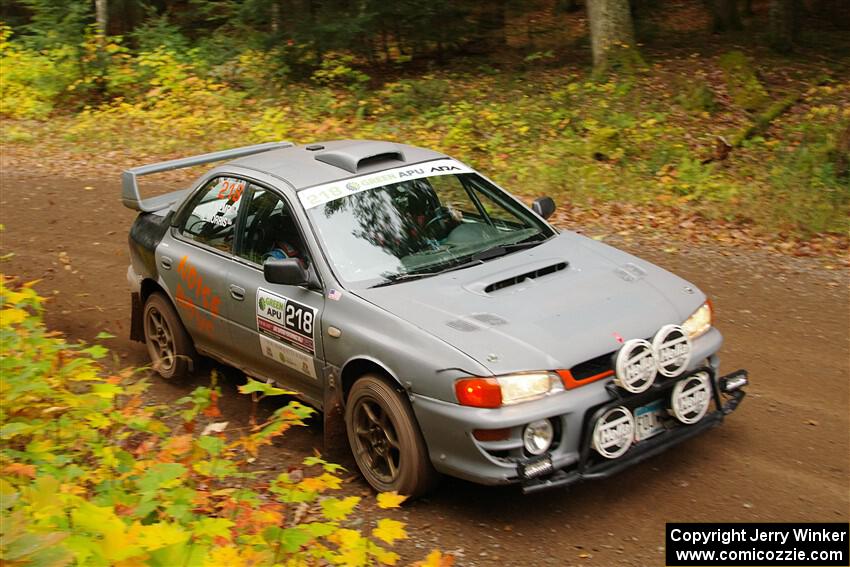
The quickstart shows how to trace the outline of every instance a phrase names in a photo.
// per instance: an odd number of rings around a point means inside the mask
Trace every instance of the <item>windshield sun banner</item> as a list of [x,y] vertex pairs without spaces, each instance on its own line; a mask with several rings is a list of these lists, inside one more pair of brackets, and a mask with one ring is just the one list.
[[364,191],[391,184],[433,176],[473,173],[472,169],[456,160],[448,159],[442,159],[414,165],[405,166],[321,185],[302,190],[298,194],[300,200],[305,209],[310,209],[340,198]]

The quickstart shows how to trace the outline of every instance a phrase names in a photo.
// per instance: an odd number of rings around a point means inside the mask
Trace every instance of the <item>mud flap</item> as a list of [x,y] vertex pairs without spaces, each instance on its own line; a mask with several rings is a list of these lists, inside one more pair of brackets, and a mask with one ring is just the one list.
[[344,410],[341,385],[334,366],[325,366],[326,386],[324,390],[323,417],[323,434],[324,456],[332,460],[339,460],[349,456],[349,447],[344,418]]
[[139,293],[131,293],[131,316],[130,339],[136,341],[144,343],[145,341],[143,325],[143,307]]

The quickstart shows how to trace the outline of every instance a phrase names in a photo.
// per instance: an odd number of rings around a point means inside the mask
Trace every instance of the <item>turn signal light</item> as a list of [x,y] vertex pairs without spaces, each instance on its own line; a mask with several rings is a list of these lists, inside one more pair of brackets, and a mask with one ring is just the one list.
[[511,429],[509,428],[504,428],[500,429],[476,429],[473,431],[473,435],[476,440],[485,442],[490,441],[501,441],[506,440],[510,437]]
[[471,378],[458,380],[455,384],[455,389],[457,398],[460,404],[468,406],[484,408],[499,408],[502,404],[502,396],[500,384],[495,379],[489,378]]

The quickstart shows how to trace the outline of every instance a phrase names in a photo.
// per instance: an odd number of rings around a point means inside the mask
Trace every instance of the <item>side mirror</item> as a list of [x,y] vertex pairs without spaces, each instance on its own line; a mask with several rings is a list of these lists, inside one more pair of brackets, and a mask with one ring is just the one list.
[[544,197],[540,197],[534,200],[531,207],[533,211],[544,219],[548,219],[554,212],[556,208],[555,203],[551,197],[546,196]]
[[298,258],[288,258],[286,259],[269,259],[263,265],[264,277],[267,282],[275,284],[297,286],[308,285],[310,278],[308,271]]

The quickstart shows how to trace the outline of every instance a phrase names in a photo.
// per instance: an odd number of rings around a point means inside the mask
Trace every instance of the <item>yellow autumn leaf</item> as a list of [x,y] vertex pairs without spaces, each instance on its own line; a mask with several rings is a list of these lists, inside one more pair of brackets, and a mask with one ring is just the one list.
[[17,304],[21,302],[27,298],[28,294],[23,293],[14,291],[5,287],[3,287],[2,291],[3,303]]
[[324,482],[327,487],[333,490],[336,490],[340,488],[342,480],[340,478],[328,473],[323,473],[319,478]]
[[14,308],[7,308],[0,311],[0,327],[6,327],[14,324],[18,324],[27,319],[28,315],[28,312],[22,309]]
[[100,551],[105,558],[110,561],[122,560],[135,555],[138,550],[135,546],[127,544],[133,543],[133,537],[128,537],[127,527],[111,507],[105,507],[97,506],[88,502],[82,502],[71,514],[75,529],[103,536],[99,543]]
[[307,477],[302,480],[299,484],[299,488],[305,491],[312,492],[322,492],[327,488],[327,484],[323,478],[319,477]]
[[395,490],[390,492],[382,492],[377,495],[377,503],[379,507],[384,509],[397,508],[407,499],[407,496],[399,495]]
[[325,517],[330,520],[338,520],[346,518],[358,504],[360,500],[359,497],[350,496],[342,499],[336,498],[327,498],[321,501],[321,506]]
[[451,567],[454,562],[454,557],[450,555],[443,555],[439,550],[433,550],[425,559],[425,560],[414,563],[414,567]]
[[185,529],[178,525],[165,522],[158,523],[144,526],[133,526],[133,532],[137,536],[139,545],[148,550],[153,550],[184,542],[188,539],[190,535]]
[[384,518],[378,521],[376,528],[372,530],[372,535],[391,545],[398,539],[405,539],[407,536],[406,532],[404,528],[405,524],[395,520]]
[[225,565],[232,567],[239,567],[247,564],[245,560],[240,557],[239,550],[234,546],[215,547],[209,554],[203,563],[204,567],[218,567]]
[[372,551],[372,553],[377,560],[381,563],[387,565],[396,565],[400,557],[397,553],[383,549],[376,546]]
[[328,540],[339,545],[341,548],[363,547],[363,537],[358,531],[346,528],[342,528],[335,531],[335,532],[328,536]]
[[354,548],[352,549],[347,549],[340,553],[335,559],[338,564],[347,566],[348,567],[358,567],[367,565],[367,554],[365,548]]
[[30,512],[36,520],[48,518],[61,512],[62,508],[62,503],[58,495],[60,484],[56,478],[46,475],[38,477],[31,485],[21,488],[22,499],[30,505]]

